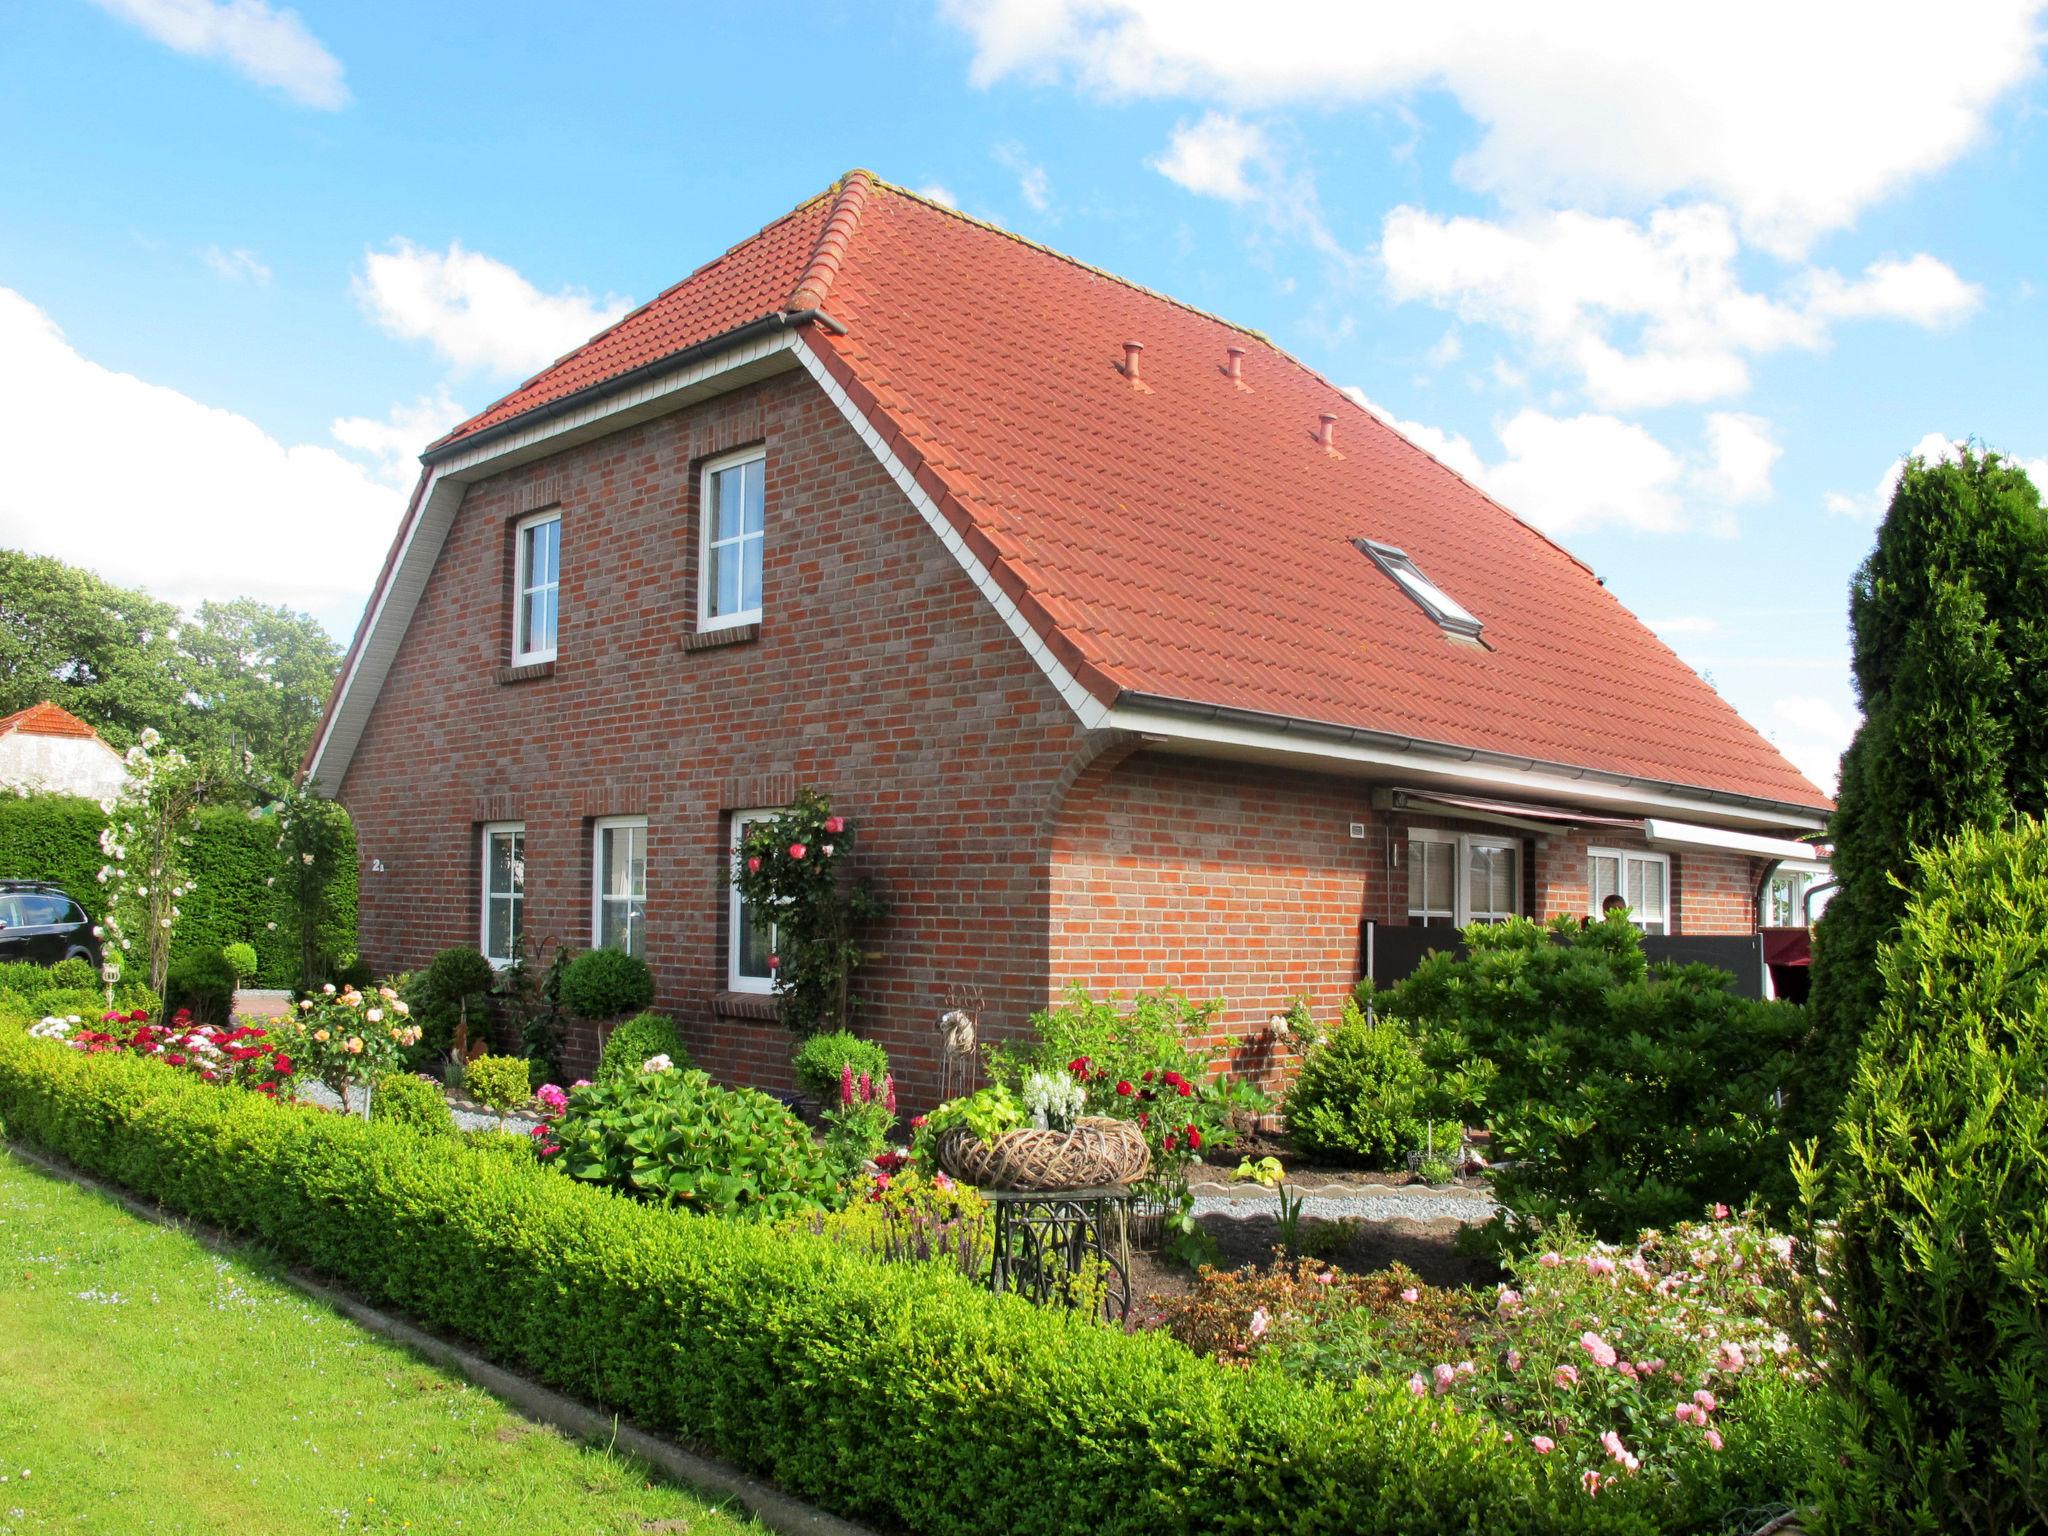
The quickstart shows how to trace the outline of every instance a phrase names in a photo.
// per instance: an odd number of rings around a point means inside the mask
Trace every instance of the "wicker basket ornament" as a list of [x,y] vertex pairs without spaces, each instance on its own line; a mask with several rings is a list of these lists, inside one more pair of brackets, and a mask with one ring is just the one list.
[[1149,1170],[1149,1148],[1135,1123],[1109,1117],[1082,1117],[1069,1132],[1028,1127],[1006,1133],[989,1145],[962,1126],[941,1133],[936,1148],[939,1161],[950,1175],[978,1188],[1013,1191],[1049,1191],[1125,1186],[1141,1178]]

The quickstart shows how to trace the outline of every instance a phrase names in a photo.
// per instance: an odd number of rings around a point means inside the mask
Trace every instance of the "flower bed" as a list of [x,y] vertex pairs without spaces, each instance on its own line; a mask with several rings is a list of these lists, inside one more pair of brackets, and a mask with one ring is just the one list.
[[1726,1505],[1716,1488],[1659,1489],[1637,1479],[1588,1500],[1568,1468],[1505,1443],[1490,1415],[1386,1384],[1339,1385],[1223,1368],[1164,1336],[1119,1334],[1076,1315],[991,1296],[942,1264],[885,1264],[803,1231],[683,1215],[557,1175],[530,1159],[344,1117],[302,1114],[127,1055],[90,1056],[0,1028],[0,1115],[9,1131],[173,1209],[248,1235],[430,1325],[465,1334],[498,1359],[744,1464],[845,1514],[926,1532],[1350,1531],[1645,1532],[1691,1524],[1690,1511]]

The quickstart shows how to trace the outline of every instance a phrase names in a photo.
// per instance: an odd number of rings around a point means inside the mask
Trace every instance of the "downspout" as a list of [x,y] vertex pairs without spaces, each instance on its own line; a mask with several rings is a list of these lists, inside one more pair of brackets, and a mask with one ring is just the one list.
[[1760,930],[1765,925],[1763,919],[1765,914],[1762,903],[1771,880],[1784,861],[1774,859],[1766,862],[1755,889],[1753,903],[1754,926]]

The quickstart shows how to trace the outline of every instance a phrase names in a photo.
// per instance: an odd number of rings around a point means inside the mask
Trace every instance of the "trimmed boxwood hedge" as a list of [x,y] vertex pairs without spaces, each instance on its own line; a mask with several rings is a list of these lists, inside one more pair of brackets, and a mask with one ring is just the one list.
[[[247,985],[287,988],[298,984],[298,952],[286,909],[283,879],[273,886],[265,882],[284,873],[275,821],[230,806],[202,810],[190,850],[190,870],[197,888],[181,900],[171,959],[174,973],[216,971],[219,952],[229,942],[247,942],[257,950],[258,969]],[[104,860],[97,842],[106,819],[95,801],[64,795],[0,796],[0,877],[50,880],[61,883],[97,922],[104,916],[105,889],[95,877]],[[357,905],[356,868],[352,833],[330,895],[337,908],[338,948],[353,952]]]
[[75,1053],[0,1023],[0,1117],[9,1132],[184,1214],[253,1236],[372,1299],[469,1338],[503,1362],[748,1467],[840,1513],[922,1533],[1143,1536],[1158,1532],[1655,1532],[1654,1488],[1624,1484],[1587,1499],[1562,1468],[1502,1439],[1498,1425],[1383,1385],[1341,1389],[1218,1366],[1159,1333],[1122,1334],[1074,1314],[989,1294],[946,1267],[887,1264],[810,1235],[675,1213],[560,1176],[532,1161],[208,1086],[152,1061]]

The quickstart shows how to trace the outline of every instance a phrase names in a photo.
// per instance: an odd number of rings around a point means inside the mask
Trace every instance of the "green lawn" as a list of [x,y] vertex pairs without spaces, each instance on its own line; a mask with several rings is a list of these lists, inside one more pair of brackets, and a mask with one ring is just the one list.
[[0,1536],[49,1531],[254,1533],[444,1531],[499,1533],[691,1532],[714,1536],[754,1529],[702,1497],[660,1482],[643,1464],[604,1449],[580,1447],[515,1415],[488,1395],[388,1344],[285,1285],[260,1261],[221,1258],[184,1235],[138,1219],[114,1204],[0,1154]]

